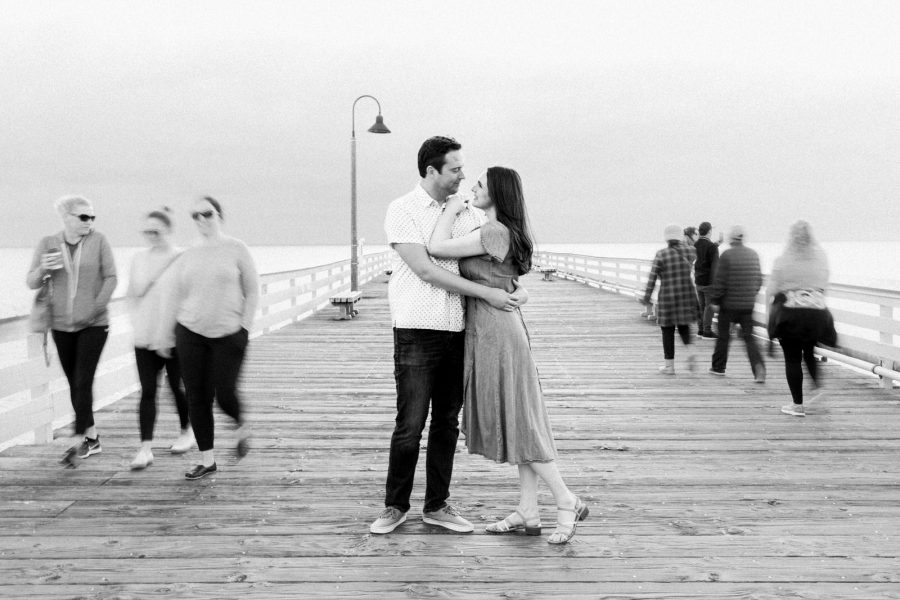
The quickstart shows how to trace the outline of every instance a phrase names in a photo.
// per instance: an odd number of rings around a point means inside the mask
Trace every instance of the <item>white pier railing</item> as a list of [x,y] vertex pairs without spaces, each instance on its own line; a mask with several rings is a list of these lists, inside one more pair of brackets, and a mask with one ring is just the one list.
[[[55,357],[50,356],[49,365],[45,363],[43,335],[27,333],[27,318],[23,318],[0,322],[0,354],[5,360],[0,366],[0,449],[18,439],[40,443],[51,442],[54,429],[73,420],[66,379]],[[302,319],[328,306],[330,296],[348,291],[350,287],[350,259],[316,267],[261,275],[261,296],[259,310],[251,337],[266,333]],[[118,300],[110,303],[111,333],[103,352],[94,385],[95,409],[108,405],[138,389],[131,330],[124,302]],[[370,281],[390,268],[390,251],[361,256],[359,267],[359,284]],[[53,346],[51,341],[48,349],[52,354]]]
[[[884,387],[891,387],[893,381],[900,381],[900,348],[897,344],[900,339],[900,292],[888,290],[838,284],[830,284],[826,294],[839,336],[839,348],[820,348],[816,351],[822,356],[871,372],[881,378]],[[536,268],[555,268],[557,276],[639,298],[643,296],[652,262],[648,260],[598,257],[541,251],[535,254],[534,261]],[[757,297],[754,319],[758,327],[758,335],[765,337],[766,308],[765,287]]]

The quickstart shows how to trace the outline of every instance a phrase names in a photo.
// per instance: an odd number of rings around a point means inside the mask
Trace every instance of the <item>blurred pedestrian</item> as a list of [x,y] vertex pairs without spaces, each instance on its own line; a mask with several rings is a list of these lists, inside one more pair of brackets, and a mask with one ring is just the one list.
[[165,208],[152,211],[144,217],[142,233],[148,248],[134,255],[131,266],[127,294],[133,331],[136,364],[141,388],[139,419],[141,446],[130,466],[134,469],[143,469],[153,463],[152,445],[157,414],[157,393],[159,374],[165,369],[180,421],[181,432],[177,440],[170,446],[170,452],[178,454],[186,452],[193,446],[194,438],[190,428],[188,405],[183,387],[180,367],[173,347],[168,347],[166,341],[170,336],[160,337],[159,326],[162,316],[162,304],[167,285],[163,278],[171,279],[172,265],[181,252],[171,243],[172,223],[171,211]]
[[104,235],[94,230],[95,212],[90,201],[80,196],[64,196],[56,201],[55,206],[63,221],[63,231],[42,239],[35,251],[27,277],[27,285],[33,289],[40,288],[47,277],[52,285],[51,311],[52,315],[51,333],[58,352],[60,363],[69,385],[70,400],[75,414],[73,441],[59,462],[68,468],[75,468],[80,460],[102,451],[93,413],[93,382],[98,363],[109,332],[108,303],[118,283],[112,250]]
[[758,254],[744,245],[744,229],[735,225],[729,232],[730,248],[720,256],[713,283],[709,291],[710,301],[718,311],[719,332],[712,358],[710,374],[721,376],[725,375],[728,357],[731,323],[739,324],[741,336],[745,343],[752,371],[757,383],[764,383],[766,376],[765,364],[753,333],[753,312],[757,297],[763,281]]
[[793,402],[780,408],[784,414],[801,417],[806,415],[804,403],[802,363],[806,365],[816,393],[813,399],[821,398],[821,383],[813,348],[820,342],[833,347],[837,343],[833,320],[825,302],[824,293],[829,281],[829,267],[825,253],[814,238],[809,223],[801,220],[791,225],[787,246],[782,254],[775,260],[767,289],[769,301],[771,337],[778,338],[784,354],[786,379],[790,390]]
[[709,222],[704,221],[699,227],[699,237],[694,244],[697,257],[694,266],[695,281],[699,302],[698,324],[699,330],[698,337],[713,339],[718,335],[711,329],[714,313],[709,297],[709,293],[719,257],[719,244],[712,242],[709,236],[712,227]]
[[656,309],[657,321],[661,329],[665,364],[658,369],[661,374],[675,375],[675,344],[674,339],[676,328],[688,354],[686,364],[688,370],[693,371],[695,367],[695,356],[693,351],[690,324],[696,322],[698,301],[691,273],[696,254],[694,248],[683,244],[683,229],[677,225],[670,225],[665,228],[664,235],[667,246],[656,253],[648,280],[643,300],[644,305],[649,305],[658,278],[660,285]]

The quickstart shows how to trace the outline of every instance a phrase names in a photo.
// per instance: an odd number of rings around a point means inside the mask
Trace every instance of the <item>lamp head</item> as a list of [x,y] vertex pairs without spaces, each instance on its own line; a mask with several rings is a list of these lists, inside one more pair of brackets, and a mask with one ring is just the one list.
[[373,133],[386,134],[391,132],[384,123],[383,118],[380,113],[376,118],[376,122],[366,131]]

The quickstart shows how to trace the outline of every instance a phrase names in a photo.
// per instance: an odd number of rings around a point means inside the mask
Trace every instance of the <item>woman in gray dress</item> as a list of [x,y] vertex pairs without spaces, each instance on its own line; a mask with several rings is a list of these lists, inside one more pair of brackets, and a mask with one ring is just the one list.
[[[486,527],[487,533],[507,533],[523,529],[527,535],[540,535],[541,525],[537,496],[539,477],[549,486],[557,505],[557,527],[547,540],[552,544],[564,544],[574,536],[577,522],[587,517],[588,509],[565,485],[555,461],[557,453],[536,367],[532,358],[527,331],[519,309],[505,313],[476,298],[467,298],[466,310],[463,430],[469,452],[482,455],[495,461],[517,465],[520,479],[520,500],[517,509],[506,518]],[[468,206],[457,196],[450,198],[435,228],[428,249],[434,257],[459,258],[460,275],[475,282],[513,292],[517,277],[530,271],[533,245],[528,229],[521,180],[516,170],[492,166],[479,179],[473,190],[473,205],[485,212],[486,222],[477,230],[452,240],[451,232],[455,218]]]

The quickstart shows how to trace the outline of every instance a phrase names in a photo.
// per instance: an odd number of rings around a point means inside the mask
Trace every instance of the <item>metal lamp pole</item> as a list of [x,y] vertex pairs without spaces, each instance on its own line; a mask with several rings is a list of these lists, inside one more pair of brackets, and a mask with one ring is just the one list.
[[384,124],[379,100],[370,95],[361,95],[354,101],[352,111],[351,156],[351,272],[351,291],[358,291],[358,250],[357,227],[357,194],[356,171],[356,147],[355,124],[355,108],[358,101],[364,98],[369,98],[375,101],[378,106],[378,113],[375,124],[366,131],[373,133],[379,133],[386,134],[391,132]]

